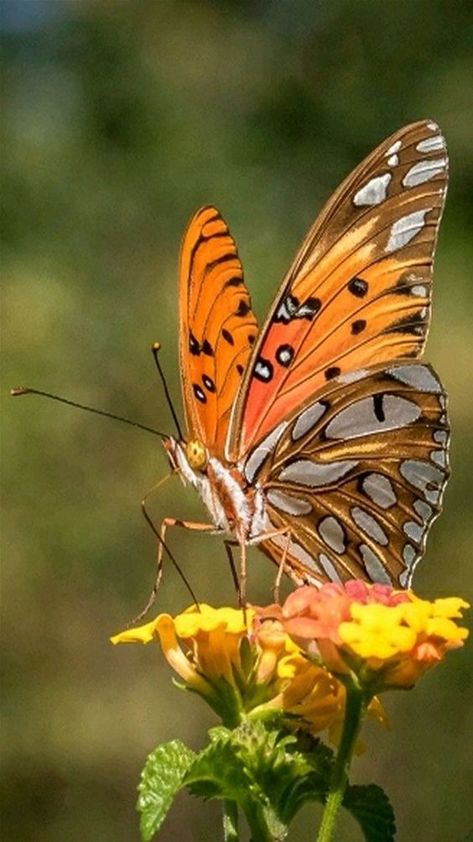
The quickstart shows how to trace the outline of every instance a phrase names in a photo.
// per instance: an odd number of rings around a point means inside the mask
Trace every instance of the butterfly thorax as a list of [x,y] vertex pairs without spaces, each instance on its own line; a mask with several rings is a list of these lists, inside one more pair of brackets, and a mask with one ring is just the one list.
[[233,534],[245,541],[257,534],[264,517],[264,509],[262,496],[257,489],[249,488],[240,471],[234,467],[209,454],[204,445],[195,439],[189,442],[177,441],[172,437],[164,443],[172,466],[179,474],[184,484],[188,483],[196,489],[207,508],[217,529]]

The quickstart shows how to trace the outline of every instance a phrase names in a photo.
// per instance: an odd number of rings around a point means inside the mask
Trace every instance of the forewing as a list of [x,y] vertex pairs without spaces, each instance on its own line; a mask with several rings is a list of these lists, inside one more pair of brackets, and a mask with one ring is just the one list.
[[[248,483],[258,482],[264,489],[269,519],[268,530],[290,528],[290,538],[287,569],[297,583],[356,578],[408,586],[415,566],[424,551],[428,529],[439,511],[443,492],[448,476],[447,452],[449,431],[442,386],[430,366],[407,360],[339,377],[290,421],[284,422],[269,436],[253,449],[243,467]],[[261,547],[276,561],[281,560],[287,538],[281,533]]]
[[182,386],[189,435],[200,439],[217,456],[222,456],[231,408],[233,404],[256,337],[257,327],[236,246],[225,222],[216,208],[208,206],[199,210],[189,225],[183,241],[180,262],[180,355]]
[[345,180],[332,197],[312,228],[281,287],[257,343],[233,414],[227,450],[228,458],[244,456],[251,444],[261,439],[332,378],[365,366],[418,355],[423,347],[429,322],[431,272],[437,234],[447,186],[447,156],[445,142],[436,123],[422,121],[403,128],[384,142]]

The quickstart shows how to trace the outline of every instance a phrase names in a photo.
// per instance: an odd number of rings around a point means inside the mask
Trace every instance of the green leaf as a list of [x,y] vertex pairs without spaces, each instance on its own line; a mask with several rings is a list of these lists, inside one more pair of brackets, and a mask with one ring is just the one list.
[[292,747],[291,779],[280,796],[281,818],[288,824],[306,802],[313,801],[324,803],[328,789],[333,763],[333,751],[318,740],[302,732],[298,737],[296,746]]
[[359,823],[365,837],[366,842],[394,842],[396,830],[394,811],[387,796],[380,786],[373,784],[362,786],[348,786],[343,801],[343,805]]
[[219,798],[234,801],[239,803],[249,787],[250,781],[241,760],[236,756],[232,744],[232,733],[222,727],[213,729],[210,734],[211,740],[210,745],[199,753],[185,776],[184,784],[190,791],[194,795],[205,798]]
[[156,748],[148,757],[141,775],[141,779],[138,788],[139,793],[137,808],[140,814],[140,826],[142,841],[147,842],[152,839],[161,826],[171,806],[175,796],[183,786],[184,778],[194,762],[195,754],[184,744],[178,740],[173,740]]
[[207,798],[218,798],[237,803],[245,814],[254,840],[261,842],[284,838],[288,829],[280,822],[269,797],[262,784],[260,772],[260,760],[266,749],[268,762],[275,757],[275,744],[278,734],[267,733],[262,725],[245,722],[233,731],[220,728],[212,731],[210,745],[200,753],[186,777],[185,782],[192,794]]

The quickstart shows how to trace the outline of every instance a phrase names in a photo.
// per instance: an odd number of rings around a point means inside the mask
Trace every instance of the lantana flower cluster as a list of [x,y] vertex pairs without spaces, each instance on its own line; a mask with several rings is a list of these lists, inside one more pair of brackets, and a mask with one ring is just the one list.
[[346,682],[355,680],[365,691],[373,714],[383,719],[382,708],[374,695],[389,688],[411,687],[424,672],[442,659],[446,652],[462,645],[469,632],[455,623],[469,604],[458,598],[438,599],[432,602],[418,598],[410,591],[399,591],[387,586],[352,580],[343,585],[330,583],[318,588],[307,586],[295,590],[283,604],[242,609],[216,608],[206,604],[194,605],[174,618],[164,613],[146,625],[120,633],[111,639],[113,643],[158,641],[167,660],[186,688],[201,695],[229,727],[235,727],[245,716],[262,717],[277,713],[315,734],[327,729],[335,731],[344,716]]
[[460,647],[468,635],[467,629],[457,625],[455,620],[461,619],[463,610],[470,606],[461,598],[451,597],[430,601],[418,598],[412,591],[401,591],[382,584],[368,584],[356,579],[343,584],[329,583],[318,589],[309,586],[300,588],[289,595],[284,605],[264,609],[263,616],[269,613],[278,620],[284,630],[314,661],[322,664],[342,681],[348,676],[355,677],[362,687],[375,693],[392,688],[409,688],[430,668],[439,662],[448,651]]

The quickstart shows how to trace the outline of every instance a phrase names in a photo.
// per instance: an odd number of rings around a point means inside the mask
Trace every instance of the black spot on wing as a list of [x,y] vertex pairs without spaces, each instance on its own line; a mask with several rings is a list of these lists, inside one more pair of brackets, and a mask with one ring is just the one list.
[[289,294],[281,303],[278,308],[274,317],[275,322],[289,323],[295,315],[299,306],[299,299]]
[[325,373],[325,377],[327,381],[332,379],[340,375],[341,371],[340,367],[334,366],[326,369]]
[[226,342],[231,345],[233,346],[234,344],[234,340],[232,335],[227,329],[223,328],[222,331],[222,335]]
[[366,327],[366,320],[362,319],[358,319],[353,322],[351,326],[351,332],[353,335],[357,335],[361,333]]
[[195,396],[201,403],[205,404],[207,400],[206,396],[201,387],[197,384],[193,384],[193,391]]
[[357,277],[353,277],[348,284],[348,289],[351,294],[359,298],[363,298],[366,294],[368,290],[368,283],[364,279]]
[[215,384],[213,380],[207,375],[204,374],[202,378],[204,385],[209,392],[215,392]]
[[303,318],[307,319],[311,321],[319,311],[322,305],[321,300],[315,297],[310,297],[302,304],[298,308],[295,314],[295,318]]
[[261,357],[259,357],[256,362],[253,372],[254,377],[264,383],[270,382],[273,376],[274,370],[272,365],[270,361]]
[[373,405],[374,413],[378,421],[382,423],[386,420],[385,416],[384,407],[384,396],[382,393],[378,393],[373,396]]
[[190,332],[189,339],[189,350],[192,355],[200,355],[202,349],[201,348],[200,344],[193,334],[194,333]]
[[235,311],[235,315],[242,317],[246,316],[250,310],[250,306],[248,302],[244,299],[241,299],[238,306],[237,310]]
[[288,367],[292,361],[294,354],[294,349],[291,345],[287,344],[281,344],[276,351],[275,357],[277,361],[280,365],[284,367]]
[[202,351],[205,355],[209,356],[213,356],[214,352],[212,347],[210,343],[209,343],[207,339],[206,338],[202,344]]
[[315,297],[311,297],[301,304],[298,298],[290,294],[281,302],[274,317],[274,322],[281,322],[286,324],[295,319],[307,319],[311,321],[319,311],[322,305],[321,299]]

